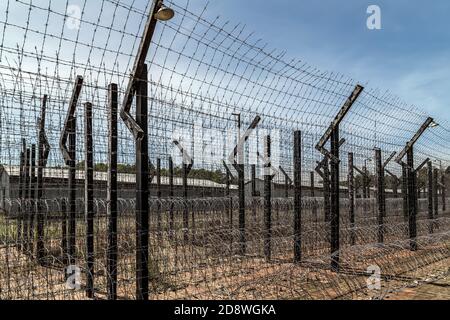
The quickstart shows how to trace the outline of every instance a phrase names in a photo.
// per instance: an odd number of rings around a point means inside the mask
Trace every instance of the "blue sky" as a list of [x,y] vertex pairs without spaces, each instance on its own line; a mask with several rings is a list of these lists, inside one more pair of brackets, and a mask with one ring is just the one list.
[[[287,56],[300,58],[322,70],[339,72],[381,89],[388,89],[399,96],[407,102],[415,105],[438,118],[450,120],[450,65],[448,61],[450,54],[450,1],[446,0],[420,1],[416,0],[347,0],[343,1],[331,0],[279,0],[275,2],[269,2],[258,0],[212,0],[209,5],[209,15],[219,15],[233,22],[244,22],[249,30],[255,31],[255,37],[263,39],[271,47],[287,51]],[[368,30],[366,26],[367,15],[366,10],[369,5],[377,5],[381,8],[382,30]]]

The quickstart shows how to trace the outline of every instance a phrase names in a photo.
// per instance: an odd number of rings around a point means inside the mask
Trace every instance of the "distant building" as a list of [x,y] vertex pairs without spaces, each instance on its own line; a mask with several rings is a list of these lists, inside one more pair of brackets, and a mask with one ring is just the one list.
[[[67,197],[68,177],[68,172],[67,168],[44,168],[44,184],[43,197],[49,199],[63,197]],[[4,201],[10,198],[14,199],[19,197],[19,174],[20,168],[17,166],[0,166],[0,204],[1,208],[5,208]],[[188,178],[188,197],[211,197],[224,196],[226,185],[218,183],[208,180]],[[134,198],[136,194],[135,187],[135,174],[119,173],[117,177],[118,179],[118,194],[119,198]],[[106,198],[107,192],[107,172],[94,172],[94,197],[99,198]],[[77,197],[84,198],[84,190],[85,176],[84,171],[77,170],[76,175]],[[179,197],[183,195],[183,182],[181,177],[173,177],[174,192],[174,196]],[[169,177],[161,176],[161,196],[165,197],[169,196]],[[157,196],[157,179],[154,175],[150,185],[150,196]],[[232,191],[237,189],[237,186],[231,184],[230,188]]]

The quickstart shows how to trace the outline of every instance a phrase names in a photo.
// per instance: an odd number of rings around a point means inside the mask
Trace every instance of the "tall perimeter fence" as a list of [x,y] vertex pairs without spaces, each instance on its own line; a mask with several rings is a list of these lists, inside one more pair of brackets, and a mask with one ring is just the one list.
[[388,92],[378,90],[337,73],[325,72],[270,48],[242,26],[210,15],[203,2],[178,0],[161,2],[109,0],[54,1],[5,0],[0,3],[0,262],[0,299],[379,299],[406,286],[446,276],[449,267],[450,225],[447,196],[450,130],[449,123],[432,118]]

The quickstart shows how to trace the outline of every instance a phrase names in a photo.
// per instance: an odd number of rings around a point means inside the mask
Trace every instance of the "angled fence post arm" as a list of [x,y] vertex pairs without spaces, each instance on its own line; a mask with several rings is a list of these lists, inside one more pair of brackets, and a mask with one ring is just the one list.
[[430,161],[430,158],[426,158],[416,169],[413,170],[417,173]]
[[67,142],[70,127],[75,114],[76,108],[83,83],[83,76],[77,76],[73,90],[67,114],[62,133],[60,138],[60,142],[59,144],[61,152],[66,163],[71,160],[72,160],[66,144]]
[[388,164],[389,164],[396,154],[395,150],[394,153],[393,151],[386,161],[383,163],[382,167],[385,171]]
[[130,111],[136,89],[136,84],[140,77],[150,45],[155,29],[157,21],[155,17],[156,12],[162,7],[162,1],[158,0],[153,0],[152,4],[149,11],[149,17],[147,21],[141,41],[139,46],[131,75],[131,79],[129,81],[126,89],[122,106],[120,112],[120,116],[136,140],[142,139],[144,131],[135,120],[130,113]]
[[325,156],[329,157],[333,162],[339,162],[339,160],[333,155],[325,147],[326,142],[331,138],[333,132],[339,125],[352,106],[358,98],[364,88],[360,85],[356,85],[356,86],[352,93],[346,101],[322,137],[316,145],[316,149],[320,152]]

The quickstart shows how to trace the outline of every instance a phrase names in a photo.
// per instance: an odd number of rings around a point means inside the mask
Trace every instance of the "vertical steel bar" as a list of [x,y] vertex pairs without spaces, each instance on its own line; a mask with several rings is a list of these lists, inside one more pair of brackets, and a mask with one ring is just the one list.
[[302,216],[301,207],[301,167],[301,131],[295,131],[294,134],[293,166],[294,168],[294,218],[294,263],[298,263],[302,260],[301,241],[301,214]]
[[434,217],[437,218],[439,214],[438,195],[438,177],[439,173],[437,168],[434,168],[433,175],[433,192],[434,210]]
[[149,261],[149,201],[149,178],[148,180],[149,170],[148,141],[148,86],[147,81],[148,77],[147,68],[145,64],[137,81],[136,86],[136,122],[144,133],[141,139],[136,139],[136,298],[139,300],[148,300],[149,296],[149,271],[148,267]]
[[271,143],[270,136],[265,136],[265,156],[267,160],[264,166],[264,220],[265,224],[264,241],[264,254],[266,261],[270,261],[271,257],[271,240],[272,232],[271,201],[271,179],[272,179],[270,171],[271,163],[270,164],[271,150]]
[[29,243],[27,248],[30,255],[33,255],[34,249],[34,236],[35,234],[34,229],[35,225],[34,222],[36,210],[36,202],[35,204],[36,197],[36,193],[35,195],[36,189],[36,145],[32,144],[31,148],[30,171],[30,201],[28,229],[28,237]]
[[188,177],[188,166],[187,164],[183,162],[182,166],[183,170],[183,203],[183,224],[184,238],[184,242],[187,243],[189,239],[189,224],[188,205],[187,201],[188,195],[188,185],[187,181]]
[[253,219],[255,219],[256,221],[257,211],[255,197],[257,196],[256,185],[256,166],[257,165],[253,164],[251,166],[251,187],[252,205],[252,213]]
[[[440,173],[441,175],[441,190],[442,208],[442,212],[445,213],[446,209],[446,189],[445,176],[445,172],[441,171]],[[442,170],[442,168],[440,169]]]
[[323,173],[324,177],[323,178],[323,186],[324,206],[324,216],[325,222],[329,222],[331,213],[330,212],[331,208],[330,199],[330,177],[329,162],[328,158],[325,158],[324,160]]
[[49,147],[46,139],[45,130],[45,115],[46,111],[47,95],[44,95],[42,101],[41,114],[39,126],[38,141],[38,157],[37,180],[37,243],[36,248],[37,256],[37,260],[41,263],[43,262],[44,254],[44,208],[43,199],[44,181],[43,177],[44,173],[44,168],[48,157]]
[[368,198],[368,186],[367,188],[368,182],[367,183],[368,178],[367,177],[368,171],[366,166],[363,166],[362,171],[364,172],[363,179],[363,198],[366,199]]
[[384,190],[383,185],[384,171],[382,161],[381,149],[376,148],[375,151],[375,161],[377,180],[377,208],[378,213],[377,217],[378,233],[378,243],[384,243],[383,220],[384,216],[383,207],[383,194]]
[[174,206],[173,202],[174,192],[174,169],[172,157],[169,157],[169,196],[171,200],[169,216],[169,234],[172,240],[173,237],[174,231]]
[[69,168],[68,187],[69,191],[68,204],[68,238],[67,242],[68,248],[68,258],[70,266],[75,264],[76,240],[76,118],[74,117],[69,120],[68,137],[69,140],[68,151],[70,158],[67,164]]
[[68,251],[67,232],[67,220],[68,216],[67,211],[68,203],[67,198],[63,197],[61,199],[61,245],[62,261],[64,266],[68,266]]
[[117,190],[118,186],[117,182],[118,142],[118,133],[117,129],[118,113],[118,89],[117,84],[110,84],[108,88],[109,118],[109,130],[108,145],[109,143],[108,166],[107,207],[108,227],[107,264],[108,275],[107,280],[108,284],[107,288],[108,294],[108,300],[117,300],[117,261],[118,257],[117,228],[117,203],[118,197]]
[[92,119],[92,104],[88,102],[84,104],[85,110],[85,122],[84,126],[85,132],[85,199],[84,203],[85,207],[86,241],[86,269],[87,275],[86,294],[88,298],[94,298],[94,220],[94,214],[93,183],[94,185],[93,174],[94,163],[93,154],[93,142]]
[[[239,233],[240,237],[239,241],[240,245],[240,255],[245,255],[246,251],[246,242],[245,219],[245,182],[244,178],[245,170],[244,163],[239,162],[237,165],[238,177],[239,202]],[[239,160],[243,162],[242,158]]]
[[312,170],[310,173],[310,186],[311,190],[310,191],[310,195],[312,199],[312,214],[315,222],[317,222],[317,203],[315,197],[315,178],[314,173]]
[[349,213],[351,233],[350,236],[350,241],[352,246],[355,245],[356,240],[355,233],[355,199],[354,176],[354,154],[349,152],[348,157],[348,186],[349,208]]
[[408,175],[407,166],[403,161],[402,163],[402,184],[401,188],[403,201],[403,216],[405,221],[407,221],[409,216],[408,196]]
[[417,251],[416,234],[417,236],[416,229],[416,215],[417,211],[416,210],[417,198],[416,181],[415,183],[416,177],[416,173],[414,169],[414,158],[413,147],[409,147],[407,154],[407,166],[408,188],[408,205],[409,209],[408,211],[409,215],[408,218],[409,226],[410,248],[411,251]]
[[161,159],[157,158],[156,172],[157,184],[157,196],[158,200],[157,207],[157,235],[159,240],[162,240],[162,225],[161,208],[161,204],[160,200],[162,195],[161,186]]
[[[339,161],[331,161],[331,202],[330,229],[330,247],[332,256],[331,265],[332,270],[339,270],[339,250],[340,246],[339,239],[339,230],[340,208],[339,204],[340,200],[339,189],[340,189],[339,182]],[[339,159],[339,126],[335,126],[335,127],[331,136],[331,154],[337,159]]]
[[427,172],[428,184],[427,186],[428,190],[427,194],[428,198],[428,210],[429,228],[429,234],[433,233],[433,229],[434,225],[433,220],[434,216],[433,211],[433,196],[434,192],[433,177],[433,171],[432,162],[428,160],[427,167]]
[[251,166],[251,193],[254,198],[256,195],[256,166],[257,165],[253,164]]
[[30,148],[26,148],[25,157],[25,168],[24,175],[25,173],[24,196],[25,203],[24,208],[24,214],[22,226],[23,227],[22,231],[23,239],[23,250],[27,253],[28,247],[28,229],[29,225],[28,222],[28,218],[30,210],[30,206],[29,202],[30,198],[30,167],[31,157]]
[[21,151],[20,155],[19,188],[20,209],[18,214],[17,221],[17,243],[19,250],[22,250],[22,237],[23,239],[22,230],[23,219],[24,207],[24,197],[23,193],[24,188],[25,162],[25,152]]

